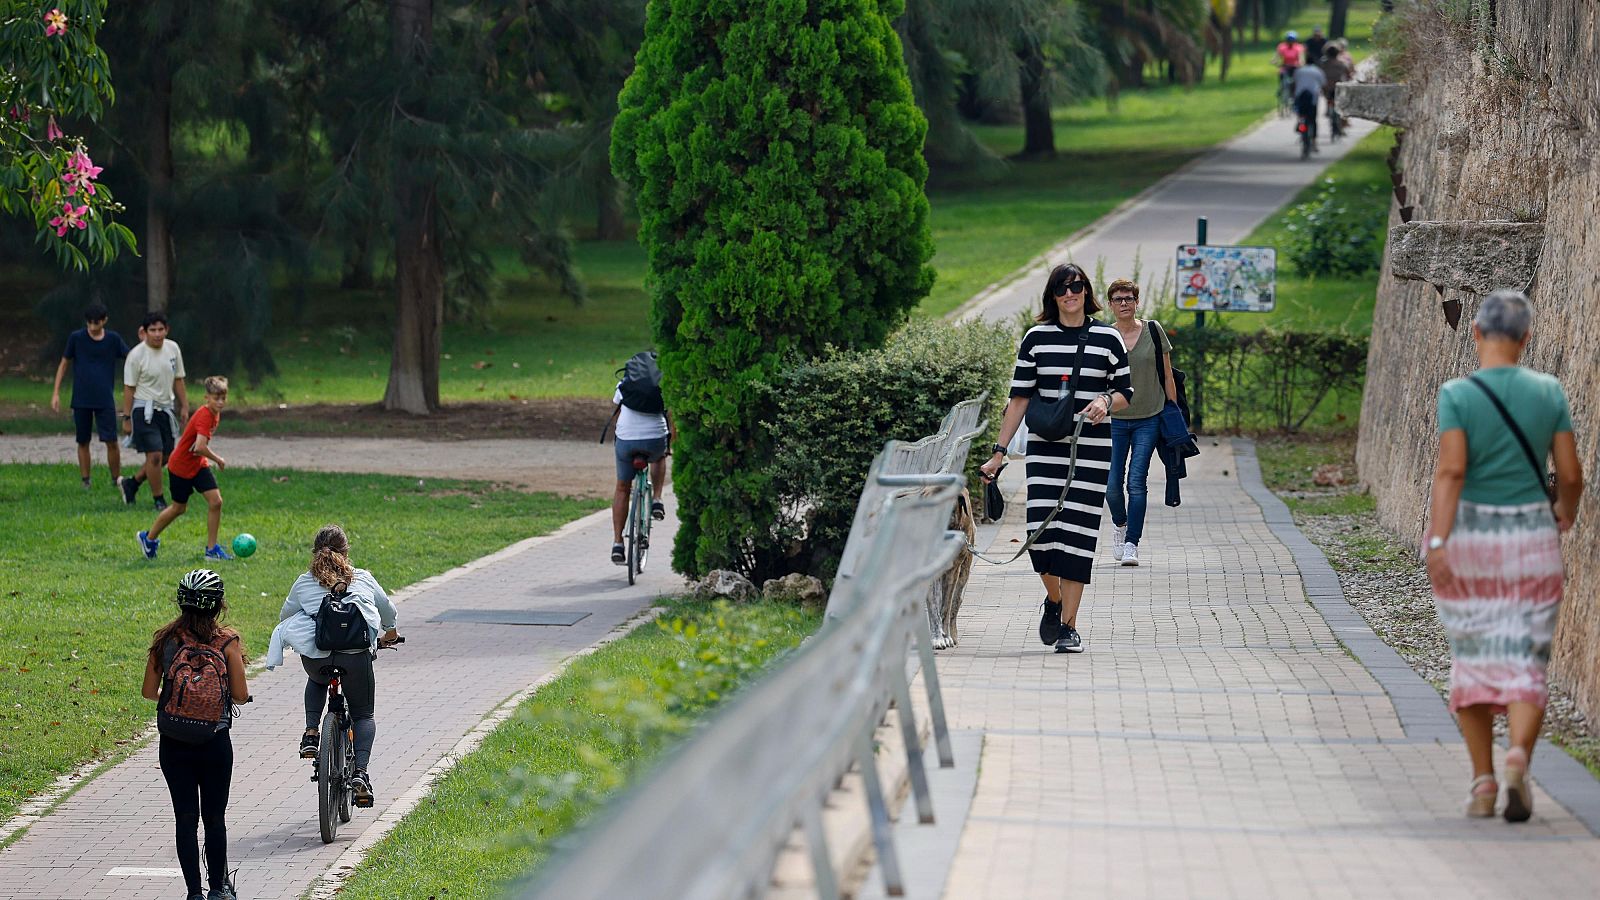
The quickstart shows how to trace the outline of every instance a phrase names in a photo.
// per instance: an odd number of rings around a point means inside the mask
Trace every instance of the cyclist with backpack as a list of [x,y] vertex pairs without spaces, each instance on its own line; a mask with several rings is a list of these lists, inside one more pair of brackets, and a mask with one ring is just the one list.
[[[217,622],[225,608],[223,580],[213,571],[199,568],[183,575],[176,591],[179,616],[156,631],[149,649],[141,694],[158,703],[159,764],[171,796],[176,822],[177,851],[189,900],[236,900],[228,877],[225,820],[233,760],[230,727],[234,704],[250,701],[239,634]],[[203,820],[205,827],[205,855],[210,892],[202,894],[198,829]]]
[[292,585],[280,611],[280,622],[274,633],[267,661],[269,666],[281,663],[281,648],[285,643],[297,652],[308,678],[304,693],[306,729],[298,746],[301,758],[316,758],[320,740],[318,730],[335,664],[342,670],[341,686],[348,703],[354,731],[355,769],[351,780],[355,806],[372,807],[375,798],[367,766],[376,735],[374,658],[376,648],[396,642],[396,610],[386,593],[369,571],[353,567],[350,561],[348,538],[340,525],[324,525],[314,538],[311,565]]
[[611,560],[618,565],[627,565],[623,536],[634,475],[633,459],[636,454],[645,454],[649,460],[652,493],[651,516],[658,521],[666,517],[662,498],[666,480],[665,456],[675,435],[675,428],[665,407],[661,391],[661,375],[655,351],[642,351],[631,358],[619,372],[621,377],[614,394],[616,484],[612,501],[613,541]]

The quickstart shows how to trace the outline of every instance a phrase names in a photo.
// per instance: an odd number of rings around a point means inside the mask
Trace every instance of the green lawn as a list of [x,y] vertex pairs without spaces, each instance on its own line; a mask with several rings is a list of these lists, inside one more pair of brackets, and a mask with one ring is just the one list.
[[[154,707],[138,695],[150,633],[175,614],[174,587],[182,572],[203,565],[204,508],[194,509],[167,529],[157,561],[143,560],[134,537],[154,517],[148,502],[125,508],[108,489],[85,495],[71,466],[0,465],[0,505],[14,512],[0,526],[0,618],[0,753],[0,821],[12,815],[19,801],[85,761],[111,753],[146,727]],[[390,592],[528,537],[548,532],[599,507],[601,502],[492,489],[483,483],[392,477],[268,470],[231,470],[220,476],[224,496],[223,541],[244,530],[257,536],[261,549],[249,559],[215,564],[225,580],[229,610],[226,620],[242,630],[248,653],[262,654],[288,585],[307,567],[309,538],[325,522],[340,522],[350,532],[356,564],[371,569]]]
[[[551,841],[583,820],[632,774],[688,731],[696,719],[817,628],[821,611],[762,601],[733,607],[681,601],[671,604],[665,622],[646,626],[580,660],[530,698],[475,751],[459,762],[397,827],[373,848],[340,892],[341,900],[375,900],[399,897],[483,898],[500,896],[507,883],[544,858]],[[623,861],[618,864],[647,866],[649,861]]]
[[[1249,331],[1269,324],[1284,327],[1345,330],[1366,335],[1371,329],[1379,271],[1348,277],[1322,277],[1299,275],[1282,252],[1278,255],[1277,302],[1272,313],[1228,315],[1229,326]],[[1304,189],[1284,208],[1252,232],[1242,244],[1279,246],[1285,237],[1287,224],[1284,214],[1290,207],[1313,199],[1324,182],[1331,181],[1337,195],[1353,204],[1389,209],[1392,185],[1386,161],[1396,135],[1393,128],[1381,127],[1360,142],[1345,157],[1327,168],[1322,180]]]

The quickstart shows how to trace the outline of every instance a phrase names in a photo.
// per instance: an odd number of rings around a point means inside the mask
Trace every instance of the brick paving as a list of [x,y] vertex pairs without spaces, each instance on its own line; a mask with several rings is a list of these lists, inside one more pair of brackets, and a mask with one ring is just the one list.
[[[1089,650],[1083,655],[1057,655],[1036,640],[1037,608],[1043,590],[1026,564],[975,567],[961,613],[961,644],[938,658],[952,728],[983,734],[976,789],[965,817],[940,811],[963,826],[953,860],[909,859],[910,866],[948,865],[944,896],[953,900],[1082,896],[1482,897],[1495,896],[1593,897],[1600,880],[1600,840],[1542,789],[1535,789],[1535,818],[1524,825],[1464,818],[1461,807],[1469,777],[1465,750],[1452,732],[1409,726],[1396,707],[1431,701],[1389,692],[1342,644],[1307,595],[1297,564],[1238,481],[1239,463],[1229,445],[1210,443],[1191,465],[1180,509],[1152,505],[1137,568],[1122,568],[1103,552],[1078,621]],[[993,546],[1001,552],[1022,534],[1020,524],[1007,522]],[[1162,497],[1159,471],[1152,473],[1152,498]],[[1546,744],[1539,755],[1562,754]],[[1109,542],[1109,516],[1100,543]]]
[[[309,779],[309,763],[298,758],[297,745],[303,726],[303,670],[291,652],[285,666],[251,679],[254,698],[234,724],[235,767],[228,816],[230,866],[238,866],[241,895],[252,900],[298,897],[411,786],[493,708],[682,583],[666,566],[676,519],[656,524],[654,564],[635,587],[628,587],[624,571],[609,562],[609,513],[587,517],[549,537],[533,539],[399,593],[399,629],[409,640],[399,651],[381,653],[377,665],[379,727],[371,766],[379,801],[374,809],[356,810],[333,844],[323,845],[318,834],[315,785]],[[183,897],[172,835],[170,806],[153,742],[79,790],[0,854],[0,898],[117,898],[121,900]],[[430,622],[431,617],[450,609],[504,609],[585,612],[589,615],[571,627],[485,625]],[[112,874],[126,868],[168,870],[168,874]]]

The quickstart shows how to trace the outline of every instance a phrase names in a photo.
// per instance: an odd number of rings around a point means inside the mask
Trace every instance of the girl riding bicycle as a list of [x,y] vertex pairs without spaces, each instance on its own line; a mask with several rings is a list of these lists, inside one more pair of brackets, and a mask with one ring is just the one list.
[[[318,727],[335,664],[342,670],[341,686],[348,703],[355,736],[355,770],[352,777],[353,794],[358,805],[367,806],[373,802],[373,789],[367,768],[376,733],[373,659],[376,648],[396,641],[396,610],[386,593],[369,571],[351,565],[347,535],[339,525],[325,525],[314,538],[310,568],[293,583],[280,612],[280,624],[274,634],[274,644],[286,643],[300,654],[302,666],[308,677],[304,695],[306,729],[299,746],[302,758],[315,758],[319,743]],[[353,600],[367,622],[371,643],[367,649],[329,652],[318,647],[315,638],[315,618],[325,597],[346,593],[346,599]]]

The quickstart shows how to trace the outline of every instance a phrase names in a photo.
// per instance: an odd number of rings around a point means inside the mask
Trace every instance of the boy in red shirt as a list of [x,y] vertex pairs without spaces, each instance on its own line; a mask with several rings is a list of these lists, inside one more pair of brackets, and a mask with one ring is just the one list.
[[159,512],[149,531],[140,531],[137,536],[141,550],[147,559],[155,559],[160,543],[158,536],[174,520],[185,513],[190,496],[198,491],[208,505],[206,559],[227,560],[234,558],[217,542],[223,500],[211,467],[213,462],[218,470],[225,469],[226,461],[211,448],[210,440],[220,421],[220,414],[227,402],[228,380],[220,375],[205,378],[206,401],[190,418],[168,461],[169,482],[172,504]]

